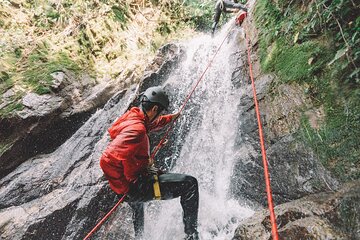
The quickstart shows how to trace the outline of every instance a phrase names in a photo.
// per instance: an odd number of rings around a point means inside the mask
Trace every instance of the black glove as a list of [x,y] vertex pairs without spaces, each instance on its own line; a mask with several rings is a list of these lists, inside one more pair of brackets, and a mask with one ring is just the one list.
[[163,173],[165,172],[160,169],[154,166],[151,166],[147,168],[147,174],[150,175],[158,175],[165,174]]

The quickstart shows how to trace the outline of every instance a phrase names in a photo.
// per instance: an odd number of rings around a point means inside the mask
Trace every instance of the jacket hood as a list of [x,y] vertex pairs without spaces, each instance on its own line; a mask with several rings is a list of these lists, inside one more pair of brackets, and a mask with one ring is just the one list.
[[115,122],[108,130],[109,133],[111,138],[112,139],[116,138],[116,137],[122,130],[131,125],[138,124],[136,123],[141,123],[145,126],[147,125],[146,123],[148,122],[147,118],[140,108],[136,107],[133,107],[118,119]]

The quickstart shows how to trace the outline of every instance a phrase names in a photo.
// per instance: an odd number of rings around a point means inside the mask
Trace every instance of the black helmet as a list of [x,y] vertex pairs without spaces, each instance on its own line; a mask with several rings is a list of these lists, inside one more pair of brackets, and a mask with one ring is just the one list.
[[162,107],[167,110],[167,109],[169,105],[169,99],[167,95],[161,86],[154,86],[156,87],[151,87],[146,90],[143,95],[144,97],[145,95],[146,99],[143,98],[142,102],[150,102],[159,104]]

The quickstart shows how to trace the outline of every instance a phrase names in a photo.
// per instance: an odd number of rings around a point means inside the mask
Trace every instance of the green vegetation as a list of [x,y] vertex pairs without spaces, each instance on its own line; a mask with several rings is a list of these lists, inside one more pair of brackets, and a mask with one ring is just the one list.
[[193,27],[194,29],[203,31],[210,29],[212,23],[213,15],[214,2],[210,0],[198,0],[192,1],[188,0],[182,1],[184,0],[164,1],[156,1],[156,3],[162,10],[168,18],[168,21],[160,21],[157,30],[163,35],[169,34],[170,32],[175,31],[184,27],[184,25]]
[[58,71],[71,70],[77,74],[80,69],[78,64],[71,60],[69,56],[65,52],[61,52],[55,53],[50,54],[45,44],[41,47],[39,47],[31,52],[29,56],[23,66],[24,70],[23,73],[24,83],[29,86],[37,93],[40,94],[51,93],[50,88],[53,79],[51,74]]
[[13,86],[13,83],[11,79],[9,74],[7,72],[3,71],[1,72],[0,73],[0,95],[4,93],[7,90]]
[[288,1],[282,0],[276,1],[258,0],[256,8],[256,21],[260,34],[259,39],[261,66],[263,70],[274,72],[278,75],[280,81],[288,83],[295,82],[306,87],[308,96],[312,100],[315,107],[323,108],[325,113],[325,120],[317,130],[311,127],[307,118],[304,117],[300,131],[302,138],[309,144],[325,165],[329,169],[341,180],[358,179],[360,176],[360,92],[360,69],[360,29],[359,4],[352,1],[344,1],[340,0],[332,1],[325,0],[305,1]]
[[[26,92],[31,91],[41,94],[51,93],[52,78],[51,73],[58,71],[70,71],[77,75],[84,72],[94,77],[99,82],[115,78],[126,79],[130,73],[136,77],[142,74],[145,67],[159,47],[169,41],[185,38],[194,34],[194,29],[201,30],[207,29],[211,25],[214,3],[210,0],[199,0],[191,1],[176,0],[172,1],[164,0],[145,1],[137,0],[119,1],[115,0],[99,1],[74,1],[66,0],[55,3],[43,0],[37,1],[22,1],[15,5],[5,0],[0,7],[0,31],[2,35],[0,43],[0,103],[3,107],[0,111],[0,117],[8,115],[13,111],[21,108],[21,98]],[[3,94],[10,89],[14,91],[16,97],[3,99]]]
[[122,29],[124,30],[126,27],[126,23],[129,21],[130,17],[128,13],[128,6],[126,3],[124,6],[118,5],[120,6],[112,6],[112,10],[114,14],[115,20],[119,22]]
[[17,110],[18,111],[23,109],[24,107],[20,102],[16,101],[11,103],[5,107],[0,109],[0,116],[5,117],[10,116],[13,112]]

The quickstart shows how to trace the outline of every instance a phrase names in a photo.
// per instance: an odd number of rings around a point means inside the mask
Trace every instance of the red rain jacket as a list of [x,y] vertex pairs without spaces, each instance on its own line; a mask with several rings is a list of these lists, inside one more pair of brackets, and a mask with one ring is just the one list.
[[100,160],[100,165],[106,178],[108,179],[111,189],[118,194],[124,194],[128,192],[130,182],[134,182],[138,177],[147,167],[149,163],[150,153],[150,145],[148,136],[148,132],[159,130],[172,120],[172,115],[167,115],[161,116],[151,123],[145,114],[137,107],[133,107],[118,119],[108,130],[109,133],[112,140],[103,153]]

